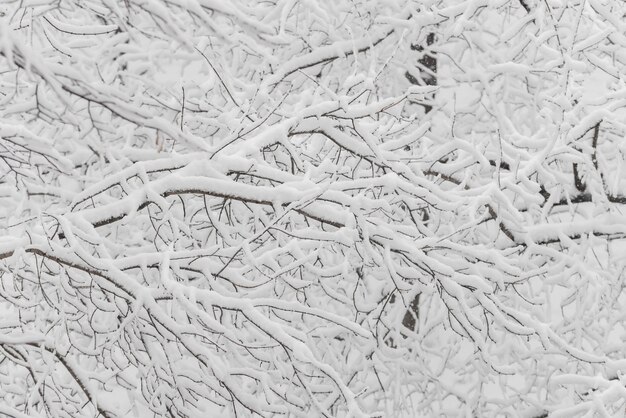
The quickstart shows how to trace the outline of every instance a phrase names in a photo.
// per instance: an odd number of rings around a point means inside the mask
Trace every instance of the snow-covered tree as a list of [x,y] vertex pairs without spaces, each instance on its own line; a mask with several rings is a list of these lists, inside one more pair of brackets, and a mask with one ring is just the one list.
[[626,3],[618,0],[450,0],[226,1],[204,0],[29,0],[0,2],[0,300],[0,416],[23,417],[408,416],[519,417],[623,416],[626,408],[625,298],[622,291],[626,277]]

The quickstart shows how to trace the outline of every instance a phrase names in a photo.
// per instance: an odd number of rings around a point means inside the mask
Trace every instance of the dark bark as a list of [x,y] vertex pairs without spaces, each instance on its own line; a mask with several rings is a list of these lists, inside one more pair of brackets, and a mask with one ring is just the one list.
[[577,163],[573,163],[573,171],[576,189],[581,192],[585,192],[586,190],[586,185],[582,180],[578,171],[578,165]]
[[520,5],[525,9],[527,13],[530,13],[531,11],[530,6],[528,4],[526,0],[519,0]]
[[[422,45],[414,44],[411,45],[411,50],[423,53],[423,56],[417,61],[416,69],[419,77],[417,77],[408,71],[404,75],[410,83],[416,85],[420,85],[433,86],[437,85],[437,60],[436,53],[427,48],[434,44],[435,40],[435,33],[429,33],[426,38],[426,49]],[[425,110],[425,113],[429,113],[432,109],[432,106],[428,104],[422,104]]]
[[415,331],[417,327],[417,321],[419,317],[419,305],[420,293],[418,293],[413,299],[410,304],[403,318],[402,322],[403,326],[413,331]]
[[[435,43],[435,34],[431,32],[426,36],[426,48],[418,44],[411,44],[411,50],[423,53],[422,57],[418,59],[416,67],[419,74],[419,79],[407,71],[405,76],[411,84],[418,85],[437,86],[437,60],[436,53],[429,48]],[[419,300],[420,294],[418,293],[411,301],[403,318],[402,325],[414,332],[417,326],[417,321],[419,317]],[[426,115],[432,110],[432,105],[426,103],[422,103]],[[423,215],[426,222],[429,218],[426,210]],[[431,100],[434,99],[434,96],[427,98]]]

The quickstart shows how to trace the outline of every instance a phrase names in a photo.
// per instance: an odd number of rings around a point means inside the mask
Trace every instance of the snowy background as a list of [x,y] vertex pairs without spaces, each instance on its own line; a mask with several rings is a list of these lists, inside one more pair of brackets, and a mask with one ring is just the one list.
[[624,283],[626,272],[626,3],[619,0],[421,0],[258,1],[254,0],[6,0],[0,8],[0,417],[79,417],[565,417],[626,416],[626,344]]

